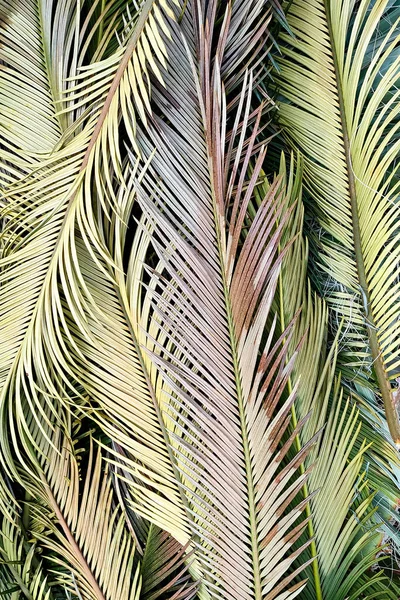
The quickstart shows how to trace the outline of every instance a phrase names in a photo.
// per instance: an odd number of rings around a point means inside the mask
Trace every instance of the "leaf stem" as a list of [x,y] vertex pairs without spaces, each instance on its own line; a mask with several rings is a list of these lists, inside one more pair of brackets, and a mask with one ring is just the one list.
[[[315,535],[310,504],[309,500],[305,506],[305,510],[306,516],[309,520],[307,526],[310,541],[310,552],[313,559],[312,566],[315,588],[315,600],[323,600],[322,590],[318,559],[318,554],[315,539]],[[283,283],[282,278],[282,270],[279,275],[279,301],[281,333],[285,332],[286,326],[284,312]],[[293,403],[291,409],[293,430],[297,427],[298,423],[297,413],[295,403]],[[298,454],[302,447],[299,433],[294,439],[295,449]],[[309,490],[306,481],[302,487],[303,496],[306,501],[309,496]],[[292,378],[289,374],[287,386],[289,395],[293,392]],[[305,473],[305,467],[303,461],[299,468],[302,475]],[[286,342],[283,339],[283,344]]]
[[237,352],[237,342],[235,329],[233,320],[230,293],[228,288],[224,266],[224,259],[218,223],[220,222],[217,211],[217,204],[214,198],[214,211],[222,278],[229,332],[230,341],[238,403],[243,446],[245,463],[247,489],[251,540],[253,573],[254,577],[254,600],[262,600],[262,592],[261,573],[259,553],[259,544],[257,527],[256,506],[250,449],[246,419],[239,364]]
[[81,549],[75,539],[54,496],[46,479],[42,473],[40,476],[47,493],[51,507],[52,507],[68,541],[70,544],[77,561],[85,574],[87,580],[95,594],[97,600],[107,600],[93,574],[91,569],[84,556]]

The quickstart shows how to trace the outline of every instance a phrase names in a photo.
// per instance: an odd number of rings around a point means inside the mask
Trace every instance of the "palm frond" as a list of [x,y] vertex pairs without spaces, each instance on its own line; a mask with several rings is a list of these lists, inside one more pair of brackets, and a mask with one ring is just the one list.
[[[73,371],[76,382],[80,382],[93,404],[93,417],[116,446],[121,445],[125,453],[110,450],[111,463],[118,455],[116,466],[132,466],[137,483],[139,497],[134,509],[163,529],[169,532],[184,546],[191,539],[184,506],[179,488],[174,465],[169,452],[167,435],[163,421],[160,417],[158,401],[144,364],[133,326],[129,306],[121,295],[122,285],[118,287],[112,279],[112,272],[107,273],[108,264],[98,255],[91,255],[83,241],[77,240],[76,247],[79,270],[74,278],[83,277],[84,287],[77,287],[79,294],[79,304],[73,304],[74,296],[67,295],[68,307],[73,317],[64,322],[64,339],[73,338],[74,343],[66,357],[65,372]],[[78,316],[83,313],[85,317],[84,321]]]
[[[181,204],[178,214],[183,221],[178,236],[172,228],[173,213],[168,205],[158,203],[172,193],[172,189],[158,183],[150,175],[153,166],[159,173],[161,166],[156,155],[138,193],[142,207],[154,227],[153,242],[162,263],[162,271],[156,274],[159,294],[154,294],[153,305],[158,327],[177,352],[161,346],[158,339],[150,338],[151,356],[172,393],[163,398],[164,408],[174,426],[172,441],[179,469],[190,485],[186,491],[191,511],[196,514],[192,532],[202,547],[203,561],[210,562],[213,577],[223,597],[268,597],[279,597],[279,586],[274,586],[286,570],[278,560],[284,556],[289,541],[285,535],[301,512],[301,505],[290,514],[286,527],[276,532],[267,515],[286,506],[287,497],[296,494],[303,480],[300,476],[291,487],[289,482],[304,453],[298,455],[283,474],[275,472],[291,441],[281,451],[277,450],[278,442],[287,426],[293,396],[275,413],[287,376],[281,357],[267,340],[260,360],[258,355],[275,281],[260,287],[258,297],[251,296],[256,292],[240,288],[247,268],[270,270],[273,257],[273,243],[267,247],[259,236],[266,235],[273,221],[258,214],[241,251],[234,262],[226,263],[226,276],[231,276],[231,285],[240,299],[230,313],[224,308],[223,281],[218,279],[218,243],[197,230],[196,238],[190,230],[191,211],[184,222],[184,205],[189,206],[195,199],[192,191],[185,189],[185,181],[179,180]],[[237,364],[231,358],[228,314],[237,328]],[[247,546],[261,553],[255,564],[244,550]],[[233,510],[228,523],[223,509],[229,497]],[[268,196],[260,212],[275,209]],[[166,154],[168,149],[158,138],[156,147]],[[231,545],[235,550],[235,561],[228,557]],[[154,206],[150,205],[152,190],[157,194]],[[246,531],[241,524],[248,520],[252,529]],[[238,371],[236,381],[243,398],[235,387],[235,367]],[[216,350],[225,360],[216,362]],[[231,570],[236,570],[235,583],[230,576]],[[275,557],[273,561],[269,552],[273,546]],[[259,259],[252,254],[258,250]],[[244,505],[241,496],[248,499]],[[209,537],[216,540],[210,545]],[[210,263],[214,271],[208,272]]]
[[[335,381],[337,343],[328,351],[328,312],[325,303],[312,292],[307,277],[308,245],[303,235],[303,207],[301,201],[302,166],[300,156],[295,170],[293,155],[287,168],[283,156],[280,170],[286,198],[290,204],[297,200],[296,211],[285,229],[283,239],[294,239],[284,257],[278,285],[277,300],[282,332],[295,315],[300,310],[291,342],[292,347],[302,343],[295,361],[291,377],[299,380],[297,396],[291,411],[293,427],[300,420],[311,415],[298,435],[298,446],[303,445],[320,430],[320,435],[305,462],[305,468],[315,465],[303,490],[304,498],[311,497],[306,511],[309,519],[307,535],[312,541],[308,550],[315,561],[307,568],[309,582],[299,597],[306,599],[335,600],[350,598],[373,597],[379,591],[385,590],[388,597],[397,598],[388,578],[379,573],[372,575],[370,569],[376,566],[377,545],[381,538],[380,521],[376,520],[374,503],[376,490],[388,487],[386,471],[371,468],[370,472],[379,476],[380,487],[374,487],[364,473],[365,455],[367,450],[362,421],[354,402],[345,399],[339,380]],[[269,185],[266,179],[259,187],[259,198],[268,191]],[[291,390],[291,378],[288,383]]]
[[49,83],[49,77],[46,67],[45,51],[41,35],[40,24],[41,15],[38,3],[34,0],[26,2],[17,0],[13,2],[3,1],[0,6],[1,33],[0,58],[2,62],[1,77],[1,92],[0,101],[2,109],[2,120],[0,133],[2,166],[7,159],[11,161],[9,167],[11,172],[8,176],[3,173],[5,183],[12,182],[14,177],[18,175],[18,164],[23,162],[22,157],[18,156],[16,150],[20,149],[29,156],[48,154],[52,151],[60,136],[60,126],[55,116],[55,109]]
[[[59,585],[87,600],[137,600],[140,596],[140,565],[135,564],[135,550],[134,541],[126,529],[124,514],[114,505],[112,483],[104,466],[100,450],[94,452],[92,439],[87,457],[86,475],[81,485],[77,432],[75,427],[69,427],[69,435],[57,428],[52,435],[51,444],[39,434],[37,442],[41,450],[36,466],[37,476],[23,480],[32,497],[30,508],[35,525],[35,534],[42,547],[47,549],[47,559],[53,563]],[[75,434],[75,439],[69,437]]]
[[[9,34],[5,40],[4,58],[7,62],[15,86],[22,77],[31,90],[25,96],[36,98],[35,77],[41,78],[43,89],[37,102],[43,103],[43,119],[35,122],[35,138],[47,139],[49,127],[53,133],[44,156],[32,158],[23,143],[29,132],[22,128],[11,152],[6,145],[1,154],[8,174],[2,204],[3,229],[1,235],[2,255],[0,259],[2,295],[1,309],[5,330],[0,371],[2,375],[0,403],[2,412],[3,432],[1,439],[5,466],[10,469],[14,456],[9,439],[16,442],[20,426],[30,435],[25,415],[27,406],[36,415],[37,425],[45,434],[45,428],[41,422],[44,417],[38,390],[47,390],[49,407],[59,392],[59,382],[54,382],[48,367],[54,356],[53,341],[57,334],[61,298],[53,295],[59,275],[64,281],[72,260],[68,243],[74,235],[76,223],[83,228],[85,220],[85,205],[92,202],[91,187],[93,179],[99,206],[109,206],[110,181],[114,176],[119,177],[121,165],[118,131],[124,125],[134,145],[135,110],[146,120],[144,111],[149,109],[150,91],[146,83],[152,71],[161,79],[156,60],[163,62],[164,43],[160,34],[168,35],[167,19],[173,14],[167,3],[145,2],[139,13],[128,18],[120,38],[121,42],[114,52],[109,53],[110,40],[118,29],[106,8],[102,12],[105,35],[96,51],[91,55],[82,35],[87,34],[90,38],[97,33],[99,19],[90,27],[90,18],[81,23],[76,5],[66,1],[62,7],[50,11],[52,25],[58,37],[49,39],[49,25],[41,26],[36,3],[31,2],[32,12],[26,15],[35,34],[33,40],[22,35],[21,15],[16,12],[15,39]],[[15,57],[12,45],[20,43],[21,53],[28,50],[35,54],[37,69],[29,80],[25,74],[25,68]],[[13,112],[5,97],[5,111],[11,115],[5,124],[17,119],[13,126],[18,132],[22,127],[30,127],[29,111]],[[64,117],[62,130],[57,137],[54,131],[56,119],[55,104],[61,97],[59,115]],[[15,155],[20,172],[7,170]],[[60,72],[46,72],[47,62],[59,66]],[[51,51],[51,60],[46,62],[46,53]],[[103,182],[100,173],[109,174]],[[45,331],[46,336],[38,335],[38,331]],[[61,52],[63,60],[56,60]],[[58,418],[53,409],[53,420]],[[12,414],[16,420],[7,418]]]
[[[280,506],[283,511],[303,482],[300,476],[289,486],[289,481],[302,459],[303,450],[279,476],[276,461],[286,454],[291,440],[280,452],[276,448],[287,426],[292,395],[280,410],[276,408],[287,378],[282,358],[263,336],[281,259],[276,257],[278,233],[267,243],[275,222],[274,213],[282,211],[275,189],[266,197],[250,228],[243,247],[239,243],[249,201],[253,194],[265,151],[258,157],[256,173],[247,181],[246,173],[258,130],[257,115],[253,133],[245,146],[243,136],[234,151],[236,131],[226,154],[224,132],[224,95],[218,79],[218,63],[213,74],[214,104],[207,95],[207,72],[202,73],[205,97],[201,96],[201,81],[197,83],[183,48],[179,76],[181,109],[168,106],[158,89],[153,100],[167,111],[168,121],[155,118],[156,125],[138,134],[143,156],[150,156],[154,146],[157,150],[137,187],[141,208],[152,229],[152,243],[160,262],[151,275],[156,287],[149,316],[165,340],[162,344],[153,333],[146,344],[168,390],[163,399],[163,407],[173,425],[171,442],[183,479],[189,482],[185,490],[194,516],[193,532],[211,581],[204,584],[215,597],[294,597],[302,585],[290,588],[290,577],[279,582],[295,555],[282,562],[288,548],[304,526],[290,531],[302,508],[301,504],[289,514],[284,529],[276,530],[269,517]],[[246,80],[235,123],[244,115],[243,132],[247,129],[249,102]],[[188,138],[179,132],[179,123],[181,111],[191,115],[192,128]],[[233,509],[228,524],[224,508],[229,496]],[[208,138],[202,137],[202,123],[197,114],[205,119]],[[188,146],[198,150],[186,160]],[[171,68],[168,73],[177,86],[178,80]],[[210,51],[205,40],[204,57]],[[261,281],[254,289],[253,281]],[[270,553],[273,546],[275,559]]]
[[[0,2],[0,111],[0,224],[0,595],[13,600],[158,600],[368,600],[399,597],[398,585],[384,573],[399,541],[397,503],[400,429],[395,382],[398,377],[397,192],[399,36],[396,28],[400,15],[395,0],[290,0],[281,7],[277,0],[133,0],[12,0]],[[286,138],[305,155],[281,161],[278,175],[270,176],[278,162],[266,154],[274,115],[265,82],[274,63],[275,31],[280,35],[278,116]],[[321,300],[308,279],[309,262],[314,279],[327,288]],[[303,235],[305,214],[309,222],[310,243]],[[301,200],[303,177],[307,189],[305,211]]]
[[[291,583],[294,576],[287,569],[303,549],[290,550],[306,525],[300,520],[305,500],[286,510],[308,476],[297,471],[309,449],[311,441],[280,471],[280,463],[291,447],[292,437],[279,447],[288,425],[294,394],[280,404],[292,362],[285,363],[287,349],[271,345],[273,326],[268,337],[264,334],[282,257],[276,252],[281,228],[272,234],[282,207],[278,181],[263,201],[242,244],[241,233],[266,151],[255,147],[263,106],[250,114],[252,75],[246,72],[237,110],[232,113],[233,132],[225,138],[224,129],[226,101],[217,63],[211,75],[205,58],[200,82],[192,66],[195,38],[185,44],[177,27],[171,27],[171,42],[166,41],[167,53],[175,58],[163,75],[168,90],[179,90],[176,101],[161,86],[153,86],[152,102],[156,108],[146,126],[137,127],[137,143],[143,161],[138,169],[137,156],[132,151],[132,182],[114,195],[121,204],[109,223],[90,206],[85,204],[85,221],[80,229],[84,242],[75,237],[68,277],[61,275],[66,315],[54,342],[65,350],[63,361],[54,366],[58,378],[71,372],[76,380],[72,392],[79,395],[78,381],[93,400],[92,415],[117,445],[110,458],[131,490],[134,511],[173,534],[182,543],[192,540],[194,571],[205,573],[199,597],[234,598],[293,598],[305,584]],[[114,260],[123,267],[126,225],[121,219],[129,214],[135,192],[142,213],[132,247],[127,279],[137,291],[128,290],[120,270],[113,276]],[[194,6],[185,10],[182,25],[187,31],[191,14],[195,24],[202,21]],[[203,36],[202,22],[199,31],[203,57],[209,56],[212,40]],[[256,171],[249,179],[246,175],[252,154],[258,153]],[[222,27],[220,56],[224,54],[224,36],[230,24],[227,18]],[[211,81],[216,91],[213,106],[207,96]],[[284,525],[278,528],[275,515],[286,513]],[[225,510],[227,500],[235,502],[228,519]],[[184,132],[179,130],[183,113],[187,122]],[[138,295],[138,274],[145,287]],[[109,254],[111,246],[115,244],[115,258]],[[158,259],[147,261],[153,251]]]
[[309,191],[316,204],[315,214],[322,229],[319,259],[327,275],[326,298],[339,319],[344,318],[342,363],[346,379],[364,375],[364,382],[374,377],[384,406],[389,429],[395,443],[400,443],[400,430],[395,382],[398,375],[399,306],[397,256],[398,235],[397,175],[397,158],[399,150],[397,86],[399,74],[398,33],[396,4],[387,1],[379,2],[299,2],[295,0],[290,5],[287,18],[296,40],[282,33],[282,39],[287,45],[280,63],[279,81],[282,98],[279,107],[280,120],[288,136],[305,154],[305,175]]

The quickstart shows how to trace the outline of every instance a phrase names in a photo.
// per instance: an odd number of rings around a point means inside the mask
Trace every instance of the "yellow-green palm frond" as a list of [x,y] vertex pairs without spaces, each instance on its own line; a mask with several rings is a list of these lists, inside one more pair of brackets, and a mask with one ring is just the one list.
[[[377,490],[384,490],[389,496],[396,491],[387,476],[389,468],[375,462],[380,454],[374,454],[374,446],[380,437],[367,428],[368,438],[373,448],[366,448],[365,426],[354,401],[348,399],[335,376],[337,343],[328,349],[328,310],[323,300],[311,291],[307,278],[308,244],[303,234],[302,177],[302,157],[297,158],[297,168],[292,157],[287,168],[282,156],[280,173],[288,205],[297,202],[292,218],[284,230],[283,240],[293,240],[283,259],[276,298],[282,331],[299,311],[291,342],[291,347],[300,346],[288,384],[290,391],[294,380],[299,380],[296,398],[292,410],[292,425],[306,418],[306,422],[298,434],[297,443],[299,448],[320,431],[315,444],[306,460],[303,468],[313,467],[303,489],[304,498],[310,497],[306,512],[309,519],[306,537],[313,540],[306,552],[315,560],[307,568],[308,584],[299,597],[305,600],[342,600],[363,597],[372,599],[386,593],[388,598],[396,598],[396,588],[391,586],[388,578],[381,571],[372,576],[369,570],[377,564],[378,544],[382,537],[381,520],[374,515],[376,510],[375,495]],[[258,187],[259,198],[270,188],[266,179]],[[364,470],[366,464],[370,465],[368,472],[376,476],[370,482]]]
[[[295,374],[301,378],[296,403],[297,417],[312,413],[304,429],[305,440],[319,429],[324,427],[327,418],[326,407],[321,403],[316,403],[316,398],[322,398],[329,394],[327,363],[329,312],[325,304],[311,289],[310,281],[306,282],[307,265],[309,262],[308,239],[302,235],[303,227],[304,209],[300,201],[285,233],[285,240],[295,239],[286,253],[279,283],[279,302],[282,327],[291,320],[296,312],[301,309],[301,315],[298,321],[298,328],[294,337],[294,345],[305,336],[306,342],[301,346],[295,368]],[[364,453],[363,467],[368,473],[368,488],[374,491],[373,505],[377,512],[374,518],[380,529],[381,537],[392,540],[393,545],[398,546],[398,536],[391,524],[398,519],[395,511],[398,501],[398,455],[393,447],[389,433],[382,435],[385,430],[384,416],[375,410],[360,396],[353,392],[352,397],[360,412],[360,422],[361,428],[350,454],[352,458],[360,452],[365,439],[367,443]],[[298,166],[294,175],[294,162],[292,156],[287,176],[288,196],[294,198],[301,197],[302,161],[298,156]],[[282,173],[287,173],[283,158],[280,167]],[[342,332],[337,343],[340,350]],[[330,366],[330,376],[334,375]]]
[[[37,431],[37,443],[41,450],[34,469],[34,476],[22,478],[31,498],[29,506],[34,526],[31,535],[35,535],[40,545],[47,550],[45,559],[53,565],[53,571],[57,576],[59,585],[86,600],[138,600],[140,596],[140,566],[137,562],[134,541],[125,527],[125,517],[115,503],[112,482],[102,457],[100,450],[94,451],[92,439],[87,455],[83,455],[78,446],[83,441],[79,439],[77,429],[66,424],[64,429],[58,428],[48,434],[51,444]],[[85,477],[80,474],[82,458],[85,457]]]
[[[42,26],[36,3],[32,3],[32,25],[35,29],[35,37],[30,48],[37,56],[37,71],[33,75],[42,79],[43,87],[39,101],[43,106],[39,121],[35,121],[35,137],[46,140],[48,127],[54,134],[48,144],[47,155],[31,157],[30,149],[24,147],[25,131],[19,132],[18,121],[31,128],[27,113],[17,113],[15,127],[19,133],[10,154],[8,148],[0,151],[7,166],[15,154],[20,172],[11,171],[2,194],[3,228],[1,234],[0,280],[2,288],[1,309],[5,331],[1,352],[1,391],[0,402],[4,427],[1,441],[6,463],[11,466],[13,458],[10,441],[17,442],[17,429],[26,427],[25,407],[37,415],[38,422],[43,417],[39,390],[46,391],[49,404],[59,395],[60,381],[54,381],[50,366],[54,357],[53,344],[59,329],[59,314],[62,301],[58,291],[58,278],[66,279],[73,258],[69,244],[75,233],[76,226],[84,231],[90,230],[96,244],[97,232],[85,213],[95,194],[101,207],[108,212],[113,199],[109,195],[112,178],[119,176],[122,165],[118,144],[118,130],[124,126],[133,143],[135,110],[145,122],[144,110],[149,110],[149,74],[153,73],[162,81],[157,63],[164,64],[164,43],[162,37],[168,36],[168,20],[174,16],[167,2],[145,2],[140,11],[128,18],[116,49],[110,53],[103,37],[96,52],[89,54],[83,33],[95,38],[99,27],[98,18],[90,29],[90,20],[81,21],[79,12],[74,4],[66,1],[61,8],[49,10],[51,24],[56,33],[50,37],[49,24]],[[13,45],[20,43],[22,52],[31,40],[22,36],[23,17],[16,12],[15,38],[7,37],[8,44],[3,51],[10,64],[9,70],[16,86],[25,68],[14,58]],[[118,32],[109,11],[104,9],[105,40],[113,47],[110,41]],[[36,96],[35,81],[27,80],[26,99]],[[5,97],[5,110],[10,122],[15,117]],[[56,134],[62,125],[62,130],[56,141]],[[7,419],[12,413],[16,422]],[[47,330],[44,337],[37,332]],[[57,126],[57,114],[62,119]],[[63,60],[56,60],[61,52]]]
[[396,444],[400,441],[400,429],[396,395],[396,381],[399,371],[399,321],[397,317],[399,306],[397,257],[398,247],[397,157],[399,152],[397,86],[400,66],[397,48],[399,39],[396,5],[391,2],[326,2],[322,0],[316,2],[290,2],[288,21],[295,38],[283,34],[282,39],[287,45],[279,62],[281,69],[278,79],[282,98],[279,107],[280,120],[288,136],[301,150],[305,157],[305,176],[309,193],[315,204],[315,216],[322,229],[319,259],[327,275],[326,298],[339,319],[344,318],[342,363],[346,379],[375,376],[391,434]]

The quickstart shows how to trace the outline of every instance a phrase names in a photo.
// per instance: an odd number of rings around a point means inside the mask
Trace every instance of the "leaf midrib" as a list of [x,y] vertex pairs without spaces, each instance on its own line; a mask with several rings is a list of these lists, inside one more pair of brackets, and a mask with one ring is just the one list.
[[212,196],[215,231],[217,242],[220,273],[222,279],[224,299],[232,359],[233,372],[237,396],[244,457],[247,490],[248,496],[247,501],[249,513],[251,544],[254,592],[254,600],[262,600],[262,588],[256,510],[256,506],[249,440],[241,381],[241,376],[237,348],[237,338],[233,318],[232,303],[225,268],[224,251],[222,241],[222,233],[220,229],[220,222],[218,204],[214,191],[213,162],[212,146],[209,136],[213,133],[209,131],[206,135],[206,145],[210,166],[209,170]]
[[88,582],[91,586],[96,595],[97,600],[107,600],[107,599],[100,587],[81,549],[72,533],[70,528],[48,483],[45,477],[41,474],[41,479],[49,498],[52,507],[68,541],[73,549],[74,555],[77,559],[86,576]]

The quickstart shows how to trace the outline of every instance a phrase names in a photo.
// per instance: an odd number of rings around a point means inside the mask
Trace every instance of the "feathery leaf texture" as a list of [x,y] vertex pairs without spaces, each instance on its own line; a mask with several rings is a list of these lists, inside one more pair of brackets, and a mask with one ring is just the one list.
[[398,82],[400,68],[398,22],[398,7],[391,1],[334,2],[322,0],[318,2],[292,2],[288,14],[288,22],[296,40],[284,33],[282,37],[288,44],[283,53],[279,83],[282,100],[279,107],[280,120],[288,135],[305,155],[305,178],[314,203],[315,216],[323,232],[319,246],[319,260],[327,275],[325,296],[340,320],[344,318],[344,373],[352,378],[357,369],[368,379],[373,371],[384,407],[391,436],[396,444],[400,444],[400,427],[396,387],[396,380],[399,374],[399,306],[397,252],[398,243],[397,162],[400,145],[398,130],[399,123]]
[[[398,599],[397,577],[384,572],[397,540],[398,451],[385,435],[387,425],[396,444],[400,439],[395,382],[397,376],[397,152],[398,8],[393,0],[340,1],[339,12],[331,1],[218,0],[0,0],[0,595],[10,600],[315,600]],[[296,149],[296,161],[286,149],[275,174],[269,148],[286,140]],[[320,298],[307,271],[335,281]],[[323,234],[317,244],[308,225],[311,218]],[[344,316],[345,322],[332,331],[332,322]]]

